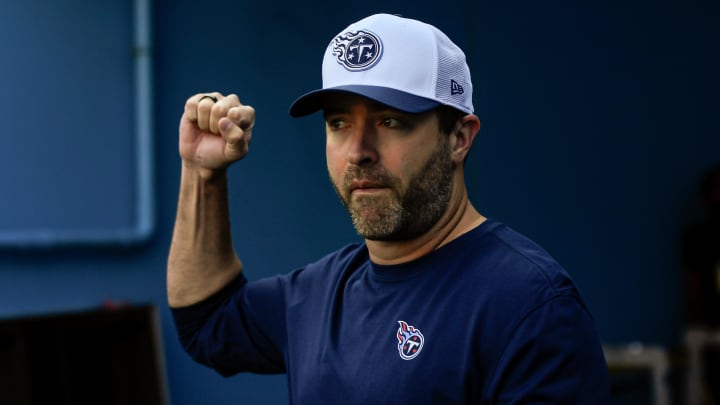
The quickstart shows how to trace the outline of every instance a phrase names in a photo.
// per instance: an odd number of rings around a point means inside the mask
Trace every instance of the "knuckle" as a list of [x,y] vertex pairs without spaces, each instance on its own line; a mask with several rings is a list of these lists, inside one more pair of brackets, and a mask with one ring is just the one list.
[[234,103],[235,104],[241,104],[239,98],[235,93],[230,93],[232,94],[228,94],[225,98]]
[[228,118],[232,120],[233,122],[237,122],[240,117],[241,117],[241,113],[238,107],[233,107],[235,108],[231,108],[228,112]]

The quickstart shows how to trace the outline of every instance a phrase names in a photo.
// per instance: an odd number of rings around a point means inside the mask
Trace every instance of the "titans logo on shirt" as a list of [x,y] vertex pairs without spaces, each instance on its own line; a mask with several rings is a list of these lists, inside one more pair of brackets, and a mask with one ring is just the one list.
[[405,360],[411,360],[419,354],[424,344],[424,337],[419,330],[403,321],[399,320],[399,327],[397,332],[398,344],[398,349],[400,357]]
[[348,32],[339,35],[334,39],[333,52],[337,59],[338,63],[342,65],[347,69],[351,71],[361,71],[371,68],[380,58],[382,54],[382,44],[379,38],[374,34],[368,31],[360,30],[356,32]]

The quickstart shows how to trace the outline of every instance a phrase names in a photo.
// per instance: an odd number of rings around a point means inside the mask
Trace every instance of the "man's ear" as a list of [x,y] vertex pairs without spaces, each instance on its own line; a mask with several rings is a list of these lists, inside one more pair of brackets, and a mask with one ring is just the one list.
[[462,164],[466,158],[471,148],[473,142],[480,129],[480,123],[479,119],[476,115],[470,114],[463,117],[458,123],[454,131],[450,134],[451,154],[453,163],[458,164]]

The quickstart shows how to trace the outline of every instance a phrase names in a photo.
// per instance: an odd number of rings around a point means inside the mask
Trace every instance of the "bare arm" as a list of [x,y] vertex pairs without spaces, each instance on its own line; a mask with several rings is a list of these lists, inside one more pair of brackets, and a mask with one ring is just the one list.
[[252,107],[242,105],[235,95],[222,96],[218,93],[212,93],[217,102],[207,98],[201,99],[204,94],[194,95],[187,100],[179,131],[179,148],[182,164],[179,198],[175,225],[167,265],[167,287],[168,301],[171,307],[183,307],[199,302],[216,292],[241,273],[242,265],[233,248],[230,229],[226,169],[233,162],[243,158],[247,154],[255,117]]

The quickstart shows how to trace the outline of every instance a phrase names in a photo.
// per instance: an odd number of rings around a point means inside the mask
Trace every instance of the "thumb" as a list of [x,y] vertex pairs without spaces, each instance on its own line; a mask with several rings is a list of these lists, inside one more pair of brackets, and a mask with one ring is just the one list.
[[222,118],[219,124],[220,133],[226,142],[225,151],[226,158],[232,161],[241,159],[249,152],[249,145],[252,135],[252,124],[246,128],[242,128],[226,118]]

